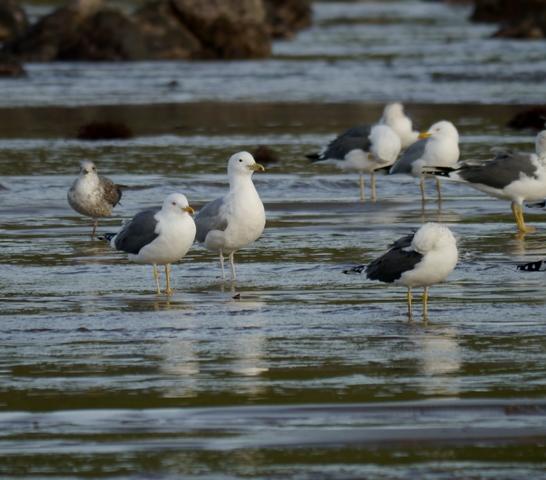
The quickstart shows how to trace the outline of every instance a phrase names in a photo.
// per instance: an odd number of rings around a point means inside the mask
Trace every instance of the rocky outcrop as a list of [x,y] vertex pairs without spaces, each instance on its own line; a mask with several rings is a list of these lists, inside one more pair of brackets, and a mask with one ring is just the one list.
[[546,106],[539,106],[526,110],[522,111],[515,115],[508,123],[508,127],[519,130],[528,129],[539,131],[546,129]]
[[21,59],[30,61],[82,60],[204,59],[217,58],[222,59],[263,58],[271,54],[271,37],[288,37],[296,31],[310,24],[310,0],[152,0],[131,14],[111,6],[104,0],[73,0],[67,5],[42,18],[22,36],[9,44],[6,50]]
[[11,56],[7,54],[0,52],[0,77],[20,77],[26,75],[26,73],[22,65],[15,59]]
[[471,18],[475,21],[484,22],[496,22],[500,23],[500,28],[493,36],[502,37],[528,39],[546,38],[546,0],[475,0],[475,7]]
[[312,12],[310,0],[264,0],[266,15],[266,20],[270,29],[270,33],[273,38],[289,38],[299,31],[310,26],[312,21]]
[[266,24],[265,9],[262,0],[171,0],[173,6],[182,23],[198,38],[202,46],[201,56],[207,58],[256,58],[267,57],[271,50],[271,43],[269,34]]
[[28,27],[28,21],[25,12],[16,0],[3,0],[0,4],[0,43],[12,40],[18,37],[24,33]]

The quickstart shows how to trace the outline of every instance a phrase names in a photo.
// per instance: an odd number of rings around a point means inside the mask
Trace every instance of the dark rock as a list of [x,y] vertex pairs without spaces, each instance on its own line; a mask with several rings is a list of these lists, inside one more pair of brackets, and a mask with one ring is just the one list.
[[25,12],[16,0],[2,0],[0,4],[0,42],[4,42],[12,40],[22,35],[28,27],[28,20]]
[[74,0],[67,5],[56,10],[50,14],[45,16],[29,29],[25,35],[8,46],[10,52],[27,61],[49,61],[62,59],[64,50],[74,51],[73,45],[78,42],[82,25],[88,18],[95,14],[102,8],[103,0]]
[[515,129],[532,129],[538,131],[544,130],[546,127],[546,106],[539,106],[518,113],[507,123],[508,127]]
[[265,165],[270,165],[279,162],[279,156],[276,151],[264,145],[260,145],[252,152],[251,152],[256,162]]
[[178,13],[170,1],[165,1],[159,0],[157,1],[149,2],[135,13],[135,19],[139,26],[147,44],[149,54],[149,58],[158,59],[187,59],[196,58],[200,56],[202,49],[201,41],[182,23]]
[[105,6],[105,0],[74,0],[67,5],[42,18],[21,37],[10,43],[6,50],[23,60],[32,61],[74,60],[96,60],[197,59],[218,58],[222,59],[263,58],[271,54],[271,36],[286,37],[311,23],[310,0],[152,0],[131,15],[117,8]]
[[501,37],[527,39],[538,39],[546,37],[546,0],[521,0],[517,1],[509,0],[475,0],[475,7],[471,18],[475,21],[490,22],[498,22],[501,24],[500,29],[493,35],[496,37]]
[[23,67],[16,59],[9,55],[4,53],[0,52],[0,77],[18,77],[25,76],[26,73]]
[[266,20],[270,29],[270,33],[273,38],[290,38],[300,30],[310,26],[312,19],[312,12],[310,0],[264,0],[266,12]]
[[77,138],[81,140],[101,140],[124,139],[128,139],[133,137],[133,133],[129,127],[122,123],[107,121],[95,121],[84,125],[78,130]]
[[262,0],[170,0],[183,24],[199,39],[203,48],[199,56],[203,58],[220,58],[224,59],[247,58],[263,58],[269,56],[271,51],[271,42],[268,28],[265,21],[265,10]]
[[109,8],[98,11],[81,22],[78,34],[67,44],[59,46],[57,60],[79,60],[104,61],[127,60],[143,60],[151,57],[148,45],[137,23],[131,18],[119,10]]

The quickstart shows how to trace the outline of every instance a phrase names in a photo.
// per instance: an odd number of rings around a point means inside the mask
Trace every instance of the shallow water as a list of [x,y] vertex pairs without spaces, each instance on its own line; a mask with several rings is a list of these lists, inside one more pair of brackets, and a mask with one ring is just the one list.
[[[357,178],[328,166],[311,166],[304,157],[349,125],[373,121],[380,115],[382,97],[370,94],[368,103],[353,91],[350,103],[310,102],[304,82],[296,102],[237,101],[197,95],[179,104],[153,104],[153,92],[141,100],[148,105],[96,106],[107,102],[124,103],[114,87],[96,82],[83,98],[85,80],[75,78],[65,97],[51,93],[25,98],[26,80],[10,83],[12,96],[2,96],[0,143],[0,225],[0,337],[0,477],[225,478],[351,478],[414,479],[481,478],[485,479],[544,478],[546,431],[546,347],[544,275],[516,272],[515,263],[546,257],[546,212],[526,209],[527,221],[539,230],[523,239],[517,237],[508,204],[460,185],[444,184],[444,201],[438,209],[431,181],[426,209],[421,211],[416,180],[402,176],[378,178],[378,203],[359,203]],[[94,160],[102,173],[129,187],[113,217],[100,222],[99,231],[112,231],[139,209],[157,205],[167,193],[180,189],[196,207],[225,192],[225,161],[231,153],[266,143],[278,152],[281,160],[253,178],[266,206],[268,225],[261,240],[237,254],[239,281],[221,283],[217,258],[197,246],[173,270],[175,294],[169,297],[155,295],[150,267],[134,265],[102,243],[89,240],[90,223],[68,208],[65,195],[82,159]],[[430,322],[422,324],[417,300],[414,322],[407,322],[403,290],[341,273],[349,264],[365,263],[385,250],[388,244],[428,220],[446,222],[458,237],[461,261],[446,283],[431,288]],[[520,107],[480,97],[475,81],[455,94],[468,97],[469,104],[441,103],[431,94],[425,103],[409,103],[406,110],[422,128],[439,118],[449,118],[460,128],[462,158],[487,158],[491,146],[532,149],[533,134],[508,131],[504,124]],[[89,120],[106,118],[126,122],[136,137],[125,141],[86,142],[74,140],[78,127]],[[297,38],[295,44],[277,45],[277,51],[301,46],[307,35],[331,35],[337,9],[396,12],[393,4],[320,4],[317,13],[320,27]],[[400,12],[413,15],[394,30],[435,28],[422,20],[423,11],[452,12],[443,6],[408,2]],[[520,96],[518,81],[507,81],[518,105],[539,96],[543,85],[533,84]],[[33,67],[54,78],[64,66],[41,65]],[[269,96],[243,97],[247,100],[279,99],[269,83]],[[139,65],[124,75],[137,85]],[[70,108],[76,98],[91,106]],[[121,67],[103,66],[113,72]]]

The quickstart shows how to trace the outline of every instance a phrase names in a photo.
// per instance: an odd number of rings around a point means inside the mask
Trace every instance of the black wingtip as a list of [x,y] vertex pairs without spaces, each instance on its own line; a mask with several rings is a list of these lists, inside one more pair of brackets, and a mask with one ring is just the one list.
[[533,203],[527,203],[526,206],[530,208],[545,208],[546,206],[546,199],[545,201]]
[[531,262],[524,264],[517,265],[517,269],[523,271],[531,272],[536,271],[540,271],[542,266],[546,263],[543,261],[538,261],[534,262]]
[[366,265],[359,265],[352,267],[342,271],[345,274],[360,274],[366,269]]

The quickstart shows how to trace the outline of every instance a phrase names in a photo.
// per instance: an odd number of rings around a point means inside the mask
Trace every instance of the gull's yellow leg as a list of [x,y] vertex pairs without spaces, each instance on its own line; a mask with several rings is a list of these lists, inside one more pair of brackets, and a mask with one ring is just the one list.
[[166,264],[165,267],[166,287],[166,293],[167,295],[171,295],[173,292],[170,285],[170,270],[171,272],[170,264]]
[[159,280],[159,276],[156,264],[153,264],[153,274],[156,284],[157,290],[157,294],[161,294]]
[[511,206],[513,214],[515,218],[518,229],[519,232],[523,234],[527,233],[531,233],[536,230],[534,227],[526,225],[524,219],[523,213],[523,209],[521,205],[515,202],[512,202]]
[[377,199],[376,192],[376,180],[375,173],[372,171],[370,175],[371,187],[371,198],[372,202],[376,202],[376,197]]
[[408,319],[411,321],[413,319],[412,314],[412,301],[413,299],[411,287],[408,287],[407,294],[408,315]]
[[93,223],[93,227],[91,235],[92,240],[93,239],[95,238],[96,230],[96,229],[98,225],[98,219],[94,219]]
[[439,178],[437,177],[433,177],[435,178],[437,194],[438,203],[441,204],[442,200],[441,188],[441,184]]
[[360,193],[360,199],[361,201],[365,201],[365,186],[364,177],[363,173],[360,173],[359,181]]
[[424,205],[426,201],[425,192],[425,178],[422,174],[422,176],[420,176],[420,189],[421,195],[422,205]]
[[429,287],[424,287],[423,296],[423,320],[425,323],[428,319],[428,303],[429,291]]
[[222,280],[225,280],[224,260],[223,252],[221,251],[220,250],[219,259],[220,257],[220,262],[222,274]]

